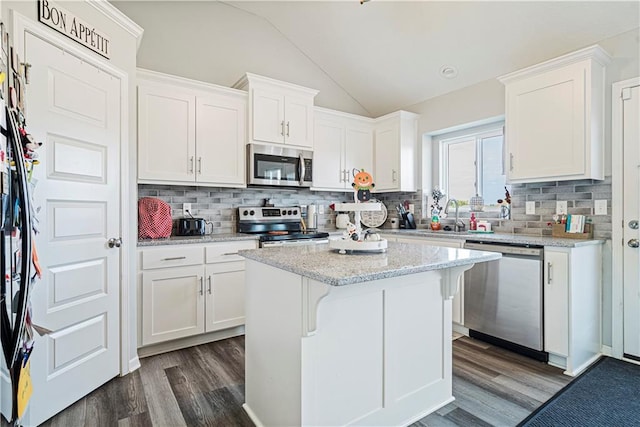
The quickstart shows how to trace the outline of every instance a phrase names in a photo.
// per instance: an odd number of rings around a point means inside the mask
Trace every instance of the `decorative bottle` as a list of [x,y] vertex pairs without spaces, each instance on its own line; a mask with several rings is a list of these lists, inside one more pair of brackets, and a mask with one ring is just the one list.
[[469,226],[469,230],[477,230],[477,220],[474,213],[471,213],[470,221]]

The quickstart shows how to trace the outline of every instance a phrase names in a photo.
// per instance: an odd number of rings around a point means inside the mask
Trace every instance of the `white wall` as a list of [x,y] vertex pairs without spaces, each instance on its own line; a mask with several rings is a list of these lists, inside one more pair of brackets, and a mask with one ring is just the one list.
[[[133,1],[113,1],[115,5],[146,30],[138,55],[138,67],[230,87],[246,73],[250,72],[320,90],[316,100],[316,105],[361,115],[369,116],[368,112],[281,33],[264,19],[227,4],[219,2]],[[212,39],[202,40],[203,34],[216,34]],[[172,22],[171,27],[167,27],[166,22]]]
[[[132,297],[129,303],[129,310],[132,316],[131,334],[129,342],[130,359],[137,359],[136,322],[136,301],[135,250],[137,239],[137,217],[136,160],[137,144],[136,129],[137,115],[135,83],[136,65],[136,52],[137,42],[133,35],[118,24],[114,22],[86,1],[58,1],[56,3],[94,26],[110,38],[111,52],[110,63],[124,72],[128,74],[128,91],[129,95],[128,104],[128,140],[123,148],[128,154],[129,166],[128,171],[122,171],[123,174],[128,173],[131,193],[128,212],[123,212],[122,218],[126,218],[123,227],[130,230],[129,237],[124,244],[131,248],[129,260],[131,267],[130,271],[122,272],[123,276],[128,276],[129,292]],[[3,1],[1,4],[3,21],[7,24],[12,35],[11,19],[13,10],[37,23],[37,1]],[[66,37],[39,23],[55,36]],[[129,223],[125,223],[128,217]]]

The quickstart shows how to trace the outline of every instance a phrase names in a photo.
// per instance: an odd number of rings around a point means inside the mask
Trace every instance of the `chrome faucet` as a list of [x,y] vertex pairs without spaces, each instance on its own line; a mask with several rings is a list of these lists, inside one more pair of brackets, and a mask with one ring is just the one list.
[[463,222],[459,220],[459,205],[457,200],[452,198],[450,198],[447,202],[445,208],[444,213],[448,215],[449,209],[449,207],[453,201],[453,203],[455,207],[455,218],[454,231],[458,232],[463,231],[465,230],[465,226]]

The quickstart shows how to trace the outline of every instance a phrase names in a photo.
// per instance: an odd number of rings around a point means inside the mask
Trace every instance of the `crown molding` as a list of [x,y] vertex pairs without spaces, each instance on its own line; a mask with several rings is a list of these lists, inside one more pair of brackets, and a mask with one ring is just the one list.
[[112,20],[130,34],[137,39],[137,49],[139,49],[143,34],[144,29],[128,17],[118,9],[106,0],[85,0],[85,2],[99,11]]

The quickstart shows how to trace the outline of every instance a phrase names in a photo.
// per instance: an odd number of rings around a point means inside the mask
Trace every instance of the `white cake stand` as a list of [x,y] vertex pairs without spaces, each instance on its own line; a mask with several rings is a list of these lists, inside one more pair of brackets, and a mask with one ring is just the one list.
[[354,219],[356,230],[355,235],[359,236],[357,240],[342,237],[338,238],[333,238],[329,240],[329,248],[338,250],[340,254],[345,254],[349,251],[368,252],[384,252],[387,248],[387,240],[383,238],[376,240],[368,240],[366,239],[361,226],[361,212],[366,211],[378,211],[382,210],[382,203],[339,203],[335,205],[335,211],[350,212],[354,212]]

